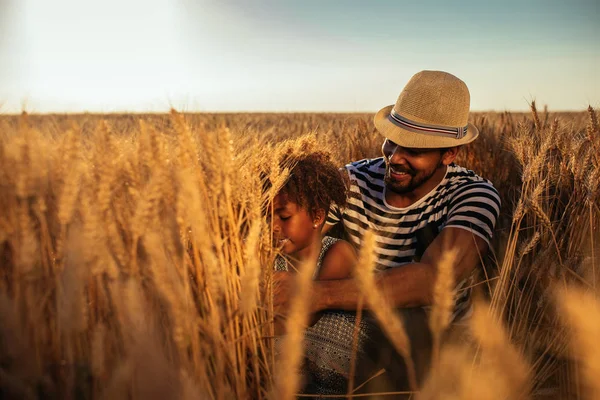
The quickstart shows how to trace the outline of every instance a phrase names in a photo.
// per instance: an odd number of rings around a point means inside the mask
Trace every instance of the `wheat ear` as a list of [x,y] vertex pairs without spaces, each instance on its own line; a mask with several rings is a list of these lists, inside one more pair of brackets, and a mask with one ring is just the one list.
[[304,331],[308,323],[308,313],[313,272],[317,257],[317,248],[313,247],[312,254],[306,261],[302,263],[296,276],[295,282],[296,286],[294,292],[291,302],[287,321],[285,325],[286,331],[286,335],[283,340],[281,366],[279,370],[279,374],[276,378],[276,394],[275,398],[285,400],[291,400],[295,398],[300,388],[300,377],[299,372],[304,353],[303,349],[304,345]]
[[370,231],[366,231],[362,239],[362,245],[356,269],[356,276],[359,287],[365,296],[365,300],[369,305],[387,336],[391,341],[397,352],[402,355],[406,363],[408,379],[411,390],[416,391],[418,387],[417,383],[415,366],[411,355],[410,342],[405,330],[402,320],[396,315],[392,307],[387,302],[385,298],[377,287],[374,276],[375,256],[374,252],[375,244],[375,235]]
[[439,359],[439,355],[442,337],[451,322],[452,313],[454,306],[454,284],[455,280],[452,266],[453,266],[457,256],[456,251],[446,251],[437,267],[436,276],[433,292],[433,304],[430,315],[429,322],[433,339],[432,360],[435,365]]
[[557,301],[562,321],[571,329],[571,347],[581,367],[585,389],[589,399],[598,399],[600,395],[600,355],[600,315],[600,301],[591,293],[571,288],[571,289],[559,291],[557,295]]

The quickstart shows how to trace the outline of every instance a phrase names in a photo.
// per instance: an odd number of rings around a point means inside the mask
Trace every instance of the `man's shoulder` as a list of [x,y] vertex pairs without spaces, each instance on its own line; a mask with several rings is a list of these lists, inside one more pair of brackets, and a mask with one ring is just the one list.
[[381,175],[382,178],[385,170],[385,162],[383,157],[369,159],[369,158],[351,162],[345,165],[344,169],[345,168],[351,176],[357,173],[362,174],[368,174],[374,176]]
[[475,172],[464,167],[454,164],[452,164],[449,169],[446,177],[448,181],[447,187],[450,188],[450,193],[461,193],[466,191],[483,192],[487,192],[499,199],[499,193],[491,181],[479,175]]
[[456,184],[463,185],[467,185],[473,183],[482,183],[493,187],[493,183],[489,180],[479,175],[474,171],[461,166],[455,164],[451,164],[447,173],[446,177],[449,182]]

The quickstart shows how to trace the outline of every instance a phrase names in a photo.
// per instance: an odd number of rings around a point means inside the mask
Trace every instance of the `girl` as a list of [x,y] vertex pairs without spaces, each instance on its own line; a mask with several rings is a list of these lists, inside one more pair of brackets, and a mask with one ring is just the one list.
[[[349,277],[356,262],[356,252],[349,242],[327,236],[322,239],[321,232],[330,206],[333,202],[342,208],[346,203],[346,189],[342,176],[331,160],[329,154],[324,152],[315,152],[308,154],[302,154],[295,157],[289,179],[273,200],[273,228],[274,242],[283,255],[276,257],[275,270],[294,272],[309,257],[312,245],[320,246],[320,252],[313,275],[314,279],[343,279]],[[303,370],[306,382],[303,392],[307,394],[346,394],[353,348],[353,342],[356,319],[355,313],[340,311],[326,311],[321,314],[316,322],[305,331],[305,364]],[[367,323],[360,322],[357,347],[359,355],[367,338]]]
[[284,256],[276,258],[276,269],[281,271],[296,270],[299,265],[308,258],[312,247],[321,243],[321,251],[314,274],[314,279],[341,279],[349,277],[356,260],[356,256],[353,246],[348,242],[327,237],[323,238],[321,233],[329,207],[333,202],[342,208],[346,203],[346,189],[340,173],[330,160],[328,153],[317,152],[298,156],[288,180],[273,200],[273,233],[275,245],[279,247]]

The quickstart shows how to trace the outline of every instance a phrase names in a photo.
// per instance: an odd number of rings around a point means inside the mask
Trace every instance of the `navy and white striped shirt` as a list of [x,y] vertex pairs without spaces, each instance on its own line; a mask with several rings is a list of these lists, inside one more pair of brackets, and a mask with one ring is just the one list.
[[[448,166],[445,177],[432,191],[410,206],[403,208],[393,207],[385,202],[385,188],[384,184],[385,162],[382,157],[353,162],[345,166],[349,177],[348,205],[342,210],[334,206],[328,215],[327,224],[334,224],[342,220],[346,231],[355,247],[360,248],[362,235],[369,228],[376,236],[376,251],[379,269],[391,268],[418,261],[427,247],[440,231],[446,227],[452,227],[464,229],[486,240],[489,246],[493,234],[493,230],[500,211],[500,199],[497,191],[489,181],[462,167],[452,164]],[[457,285],[457,305],[455,316],[468,307],[470,291],[465,289],[470,283],[471,279],[466,279]]]

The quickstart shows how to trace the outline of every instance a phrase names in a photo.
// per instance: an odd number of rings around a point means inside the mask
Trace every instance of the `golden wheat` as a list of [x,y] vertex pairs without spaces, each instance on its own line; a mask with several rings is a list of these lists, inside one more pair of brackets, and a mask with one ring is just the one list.
[[[273,255],[268,224],[262,212],[290,173],[277,162],[287,152],[308,152],[327,147],[340,166],[348,161],[379,156],[381,142],[368,115],[318,114],[182,114],[174,111],[168,115],[0,116],[0,125],[0,337],[0,395],[11,398],[57,397],[104,398],[264,398],[283,392],[290,398],[298,386],[297,368],[302,349],[295,345],[285,353],[289,383],[276,380],[271,289]],[[596,112],[591,108],[581,113],[538,113],[533,103],[531,116],[507,113],[473,114],[473,121],[481,129],[480,139],[460,153],[457,162],[492,180],[502,196],[503,206],[492,249],[497,263],[487,264],[491,317],[475,314],[476,330],[458,346],[442,344],[436,364],[421,391],[423,398],[515,398],[553,390],[556,398],[576,396],[577,380],[588,382],[598,360],[590,335],[581,335],[595,308],[581,299],[555,307],[553,287],[573,283],[594,292],[598,282],[600,138]],[[375,290],[366,253],[361,274],[366,303],[382,306],[379,317],[399,352],[409,359],[409,347],[399,321]],[[440,279],[432,317],[438,337],[446,329],[451,282]],[[297,344],[305,310],[299,302],[289,323]],[[268,193],[262,194],[260,174],[267,174],[273,185]],[[563,335],[567,324],[574,335]],[[280,144],[307,134],[302,140]],[[449,377],[461,385],[453,387]]]
[[310,299],[311,283],[318,254],[318,249],[312,248],[311,255],[300,267],[295,280],[296,286],[295,293],[291,301],[289,313],[285,325],[285,335],[282,340],[281,351],[281,367],[277,370],[275,393],[275,398],[286,400],[293,400],[301,387],[299,372],[302,363],[304,330],[308,325],[309,316],[308,311]]
[[375,241],[375,236],[372,231],[367,231],[362,238],[361,248],[355,274],[360,288],[365,297],[365,299],[379,322],[382,328],[398,353],[402,355],[407,366],[408,379],[411,390],[416,391],[418,387],[415,366],[412,359],[410,342],[402,321],[400,317],[396,315],[391,305],[388,304],[384,296],[379,290],[376,285],[375,273],[374,269],[376,260],[374,255]]
[[600,384],[597,377],[600,376],[600,347],[598,339],[600,336],[600,304],[595,294],[579,289],[572,288],[569,290],[562,290],[558,292],[557,299],[557,305],[562,311],[561,315],[564,322],[570,329],[573,336],[571,341],[573,351],[575,354],[582,370],[582,377],[585,388],[586,398],[591,399],[597,399],[600,395]]
[[452,316],[452,311],[454,307],[454,272],[452,268],[456,258],[456,251],[448,250],[443,256],[437,266],[436,276],[433,291],[433,305],[429,317],[429,323],[433,339],[433,344],[432,361],[434,365],[438,360],[443,335],[450,324]]

